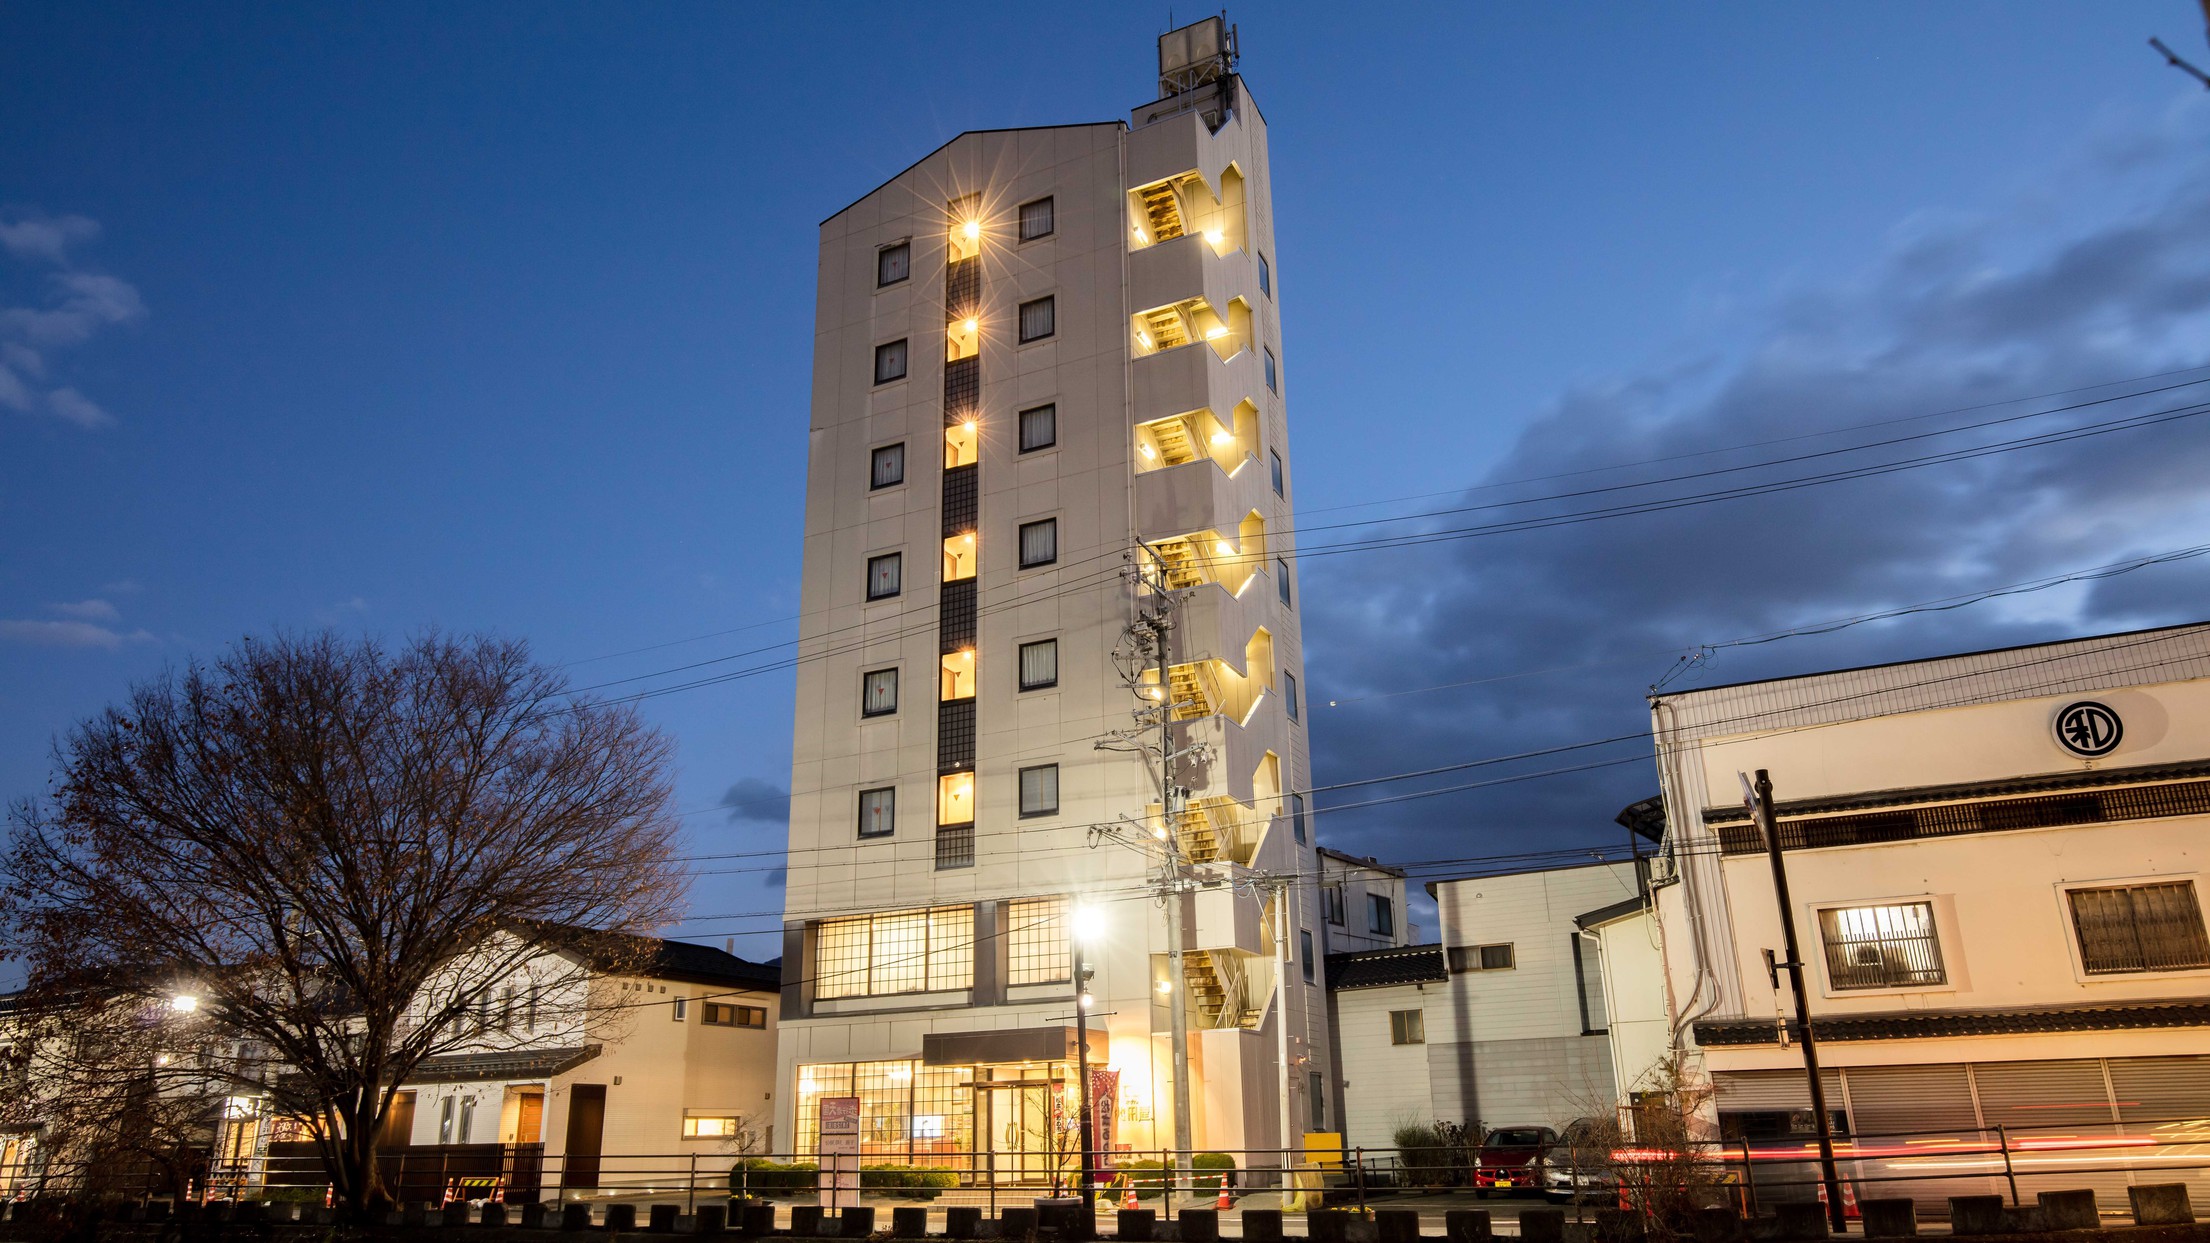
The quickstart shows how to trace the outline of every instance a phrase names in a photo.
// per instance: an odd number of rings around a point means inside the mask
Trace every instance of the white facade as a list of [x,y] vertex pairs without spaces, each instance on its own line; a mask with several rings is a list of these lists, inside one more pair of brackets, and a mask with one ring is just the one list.
[[[1768,981],[1761,953],[1783,943],[1768,858],[1741,804],[1737,774],[1768,770],[1775,787],[1797,931],[1804,951],[1830,1106],[1857,1135],[2004,1126],[2010,1134],[2155,1135],[2160,1119],[2210,1117],[2210,941],[2203,932],[2202,898],[2210,876],[2210,626],[2196,625],[1665,695],[1653,700],[1673,872],[1656,891],[1673,1026],[1716,1087],[1716,1120],[1728,1135],[1801,1131],[1808,1097],[1799,1050],[1776,1039],[1793,1003]],[[2081,1164],[2075,1155],[2029,1159],[2036,1176]],[[2123,1185],[2125,1175],[2079,1175],[2072,1182]]]
[[[1068,910],[1093,907],[1103,931],[1094,948],[1092,1059],[1119,1075],[1111,1143],[1148,1149],[1172,1143],[1168,1004],[1189,1004],[1194,1138],[1200,1148],[1274,1147],[1300,1127],[1328,1063],[1316,962],[1295,957],[1318,917],[1311,891],[1291,886],[1283,908],[1230,884],[1256,871],[1293,874],[1307,833],[1299,791],[1309,785],[1290,507],[1265,124],[1239,77],[1225,75],[1136,110],[1130,122],[964,133],[822,225],[786,911],[785,993],[776,1134],[810,1154],[821,1096],[858,1094],[869,1160],[986,1164],[1003,1178],[1043,1179],[1036,1122],[1074,1074]],[[1139,574],[1173,587],[1169,710],[1191,808],[1172,838],[1211,887],[1189,897],[1187,980],[1167,981],[1159,791],[1146,760],[1112,738],[1158,702],[1129,630],[1156,592]]]
[[1313,852],[1319,879],[1320,953],[1326,955],[1390,948],[1415,942],[1418,935],[1406,903],[1403,871],[1369,857],[1361,858],[1322,847]]

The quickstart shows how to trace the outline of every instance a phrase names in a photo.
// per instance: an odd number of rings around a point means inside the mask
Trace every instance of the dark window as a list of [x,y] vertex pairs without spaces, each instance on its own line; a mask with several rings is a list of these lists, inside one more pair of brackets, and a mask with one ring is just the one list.
[[1297,681],[1293,674],[1283,671],[1284,698],[1286,714],[1291,721],[1299,721],[1299,697]]
[[1018,649],[1019,689],[1025,691],[1057,686],[1058,674],[1056,639],[1048,639],[1021,644]]
[[906,340],[902,339],[878,345],[875,351],[874,383],[880,384],[902,379],[907,375],[907,363],[908,353]]
[[1308,984],[1316,982],[1314,944],[1311,932],[1305,929],[1299,929],[1299,940],[1302,978]]
[[1055,231],[1054,214],[1054,199],[1049,196],[1020,205],[1019,210],[1019,241],[1032,240],[1050,235]]
[[1820,910],[1819,921],[1831,985],[1838,990],[1943,984],[1946,980],[1930,903],[1903,903]]
[[903,483],[904,473],[904,447],[902,443],[877,447],[872,451],[871,474],[871,488],[878,489]]
[[866,597],[869,601],[898,596],[902,589],[902,554],[891,553],[873,556],[868,559]]
[[1306,803],[1304,795],[1293,793],[1289,797],[1293,838],[1298,845],[1307,844],[1309,837]]
[[765,1007],[745,1006],[708,1002],[703,1005],[702,1022],[707,1025],[764,1029],[768,1025]]
[[898,670],[894,668],[869,672],[863,675],[863,716],[875,716],[891,714],[897,712],[898,690]]
[[1323,915],[1327,923],[1336,926],[1346,926],[1346,901],[1345,892],[1340,884],[1324,887],[1321,891],[1321,900]]
[[1281,603],[1285,606],[1292,606],[1291,586],[1288,566],[1285,559],[1277,558],[1277,577],[1278,595]]
[[1389,1011],[1392,1045],[1424,1044],[1424,1016],[1422,1011],[1415,1009]]
[[687,1007],[687,997],[678,996],[672,1000],[672,1020],[679,1022],[686,1021]]
[[1019,769],[1019,814],[1024,817],[1039,816],[1056,814],[1059,809],[1059,765],[1052,764]]
[[1057,558],[1056,519],[1045,519],[1019,525],[1018,534],[1019,566],[1023,569],[1052,564]]
[[1507,943],[1474,947],[1464,946],[1450,947],[1447,952],[1448,969],[1455,973],[1510,970],[1516,966],[1513,945]]
[[2191,881],[2072,890],[2067,894],[2080,947],[2083,967],[2090,975],[2177,970],[2210,967],[2210,938],[2206,938],[2204,919]]
[[1272,487],[1277,496],[1281,497],[1285,495],[1285,479],[1284,464],[1279,452],[1270,450]]
[[1024,343],[1049,338],[1055,334],[1055,299],[1048,296],[1020,304],[1018,312],[1019,342]]
[[865,838],[887,836],[894,833],[895,789],[890,786],[859,791],[858,836]]
[[1270,265],[1263,254],[1257,254],[1259,277],[1259,283],[1262,293],[1271,295]]
[[1327,1121],[1324,1090],[1324,1076],[1316,1071],[1308,1074],[1308,1091],[1311,1129],[1325,1132]]
[[1053,446],[1056,442],[1056,429],[1055,406],[1049,404],[1020,411],[1018,417],[1019,451],[1025,453]]
[[1262,351],[1264,356],[1264,373],[1266,384],[1270,391],[1279,393],[1278,378],[1278,364],[1269,347]]
[[1370,931],[1377,935],[1394,936],[1393,902],[1386,895],[1369,894],[1369,919]]
[[879,249],[878,254],[878,288],[905,281],[910,276],[910,244],[905,241]]

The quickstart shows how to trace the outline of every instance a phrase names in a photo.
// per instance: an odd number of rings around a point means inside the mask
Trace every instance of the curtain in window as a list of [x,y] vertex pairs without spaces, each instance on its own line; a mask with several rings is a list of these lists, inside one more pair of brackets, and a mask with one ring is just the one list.
[[878,447],[873,453],[873,469],[871,483],[873,487],[878,488],[895,485],[903,481],[904,451],[903,444]]
[[888,554],[870,558],[868,565],[868,581],[867,594],[870,599],[892,596],[900,594],[902,575],[901,554]]
[[904,339],[877,346],[875,358],[875,383],[882,383],[902,378],[907,374],[907,343]]
[[1051,296],[1022,304],[1019,308],[1019,338],[1023,343],[1052,336],[1055,332],[1055,300]]
[[1022,815],[1047,814],[1058,810],[1059,793],[1057,764],[1021,769],[1019,774],[1020,794],[1020,811]]
[[1051,563],[1056,560],[1056,520],[1044,520],[1022,525],[1019,530],[1019,553],[1021,566],[1025,568]]
[[866,675],[863,699],[863,711],[870,714],[890,713],[896,711],[898,678],[895,669],[872,672]]
[[1021,690],[1034,689],[1057,685],[1056,640],[1044,640],[1020,645],[1019,651],[1019,676]]
[[1019,239],[1025,241],[1046,236],[1054,232],[1054,199],[1048,196],[1021,206],[1019,212]]
[[907,279],[910,269],[910,246],[907,242],[884,248],[878,252],[878,286],[886,286]]
[[1019,412],[1019,447],[1021,452],[1027,452],[1055,445],[1055,405],[1046,405]]
[[2073,890],[2069,895],[2084,968],[2090,973],[2120,973],[2210,966],[2210,942],[2206,942],[2204,924],[2191,881],[2129,887]]
[[860,797],[859,822],[859,836],[866,837],[888,835],[894,831],[894,787],[861,791]]

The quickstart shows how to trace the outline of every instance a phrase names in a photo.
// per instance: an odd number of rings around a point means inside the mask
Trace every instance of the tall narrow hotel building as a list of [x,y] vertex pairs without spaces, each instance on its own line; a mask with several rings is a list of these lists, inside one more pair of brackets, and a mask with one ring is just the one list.
[[[1333,1116],[1314,890],[1273,884],[1311,861],[1300,634],[1266,129],[1217,17],[1162,37],[1160,94],[1128,120],[963,133],[821,225],[775,1147],[815,1153],[823,1097],[859,1097],[864,1160],[975,1165],[1008,1184],[1047,1180],[1078,1080],[1072,940],[1089,922],[1089,1059],[1105,1148],[1152,1151],[1174,1144],[1174,1014],[1185,1006],[1192,1141],[1199,1149],[1277,1149]],[[1166,891],[1176,868],[1183,978],[1172,978]],[[1155,757],[1172,739],[1175,824],[1167,825]],[[1161,689],[1144,618],[1166,619],[1166,686]]]

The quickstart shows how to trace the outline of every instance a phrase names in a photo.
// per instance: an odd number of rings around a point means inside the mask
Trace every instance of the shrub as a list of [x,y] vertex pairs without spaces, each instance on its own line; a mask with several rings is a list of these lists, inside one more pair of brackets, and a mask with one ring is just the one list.
[[1391,1137],[1397,1149],[1405,1184],[1411,1188],[1429,1188],[1453,1185],[1462,1180],[1464,1162],[1463,1155],[1441,1128],[1432,1123],[1407,1123],[1397,1125]]
[[860,1184],[862,1189],[908,1199],[933,1200],[944,1190],[958,1186],[958,1175],[954,1171],[946,1169],[888,1164],[862,1165],[860,1172]]
[[748,1158],[738,1162],[732,1169],[729,1182],[731,1194],[768,1197],[776,1195],[791,1196],[814,1193],[818,1186],[818,1166],[813,1163],[779,1163],[761,1158]]

